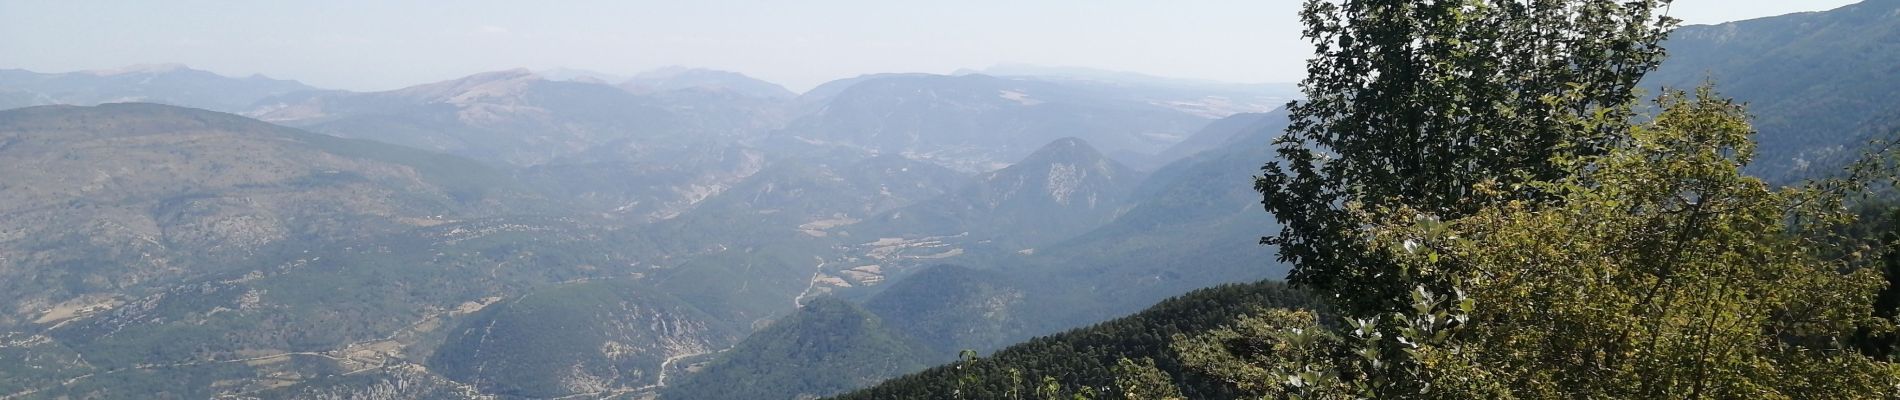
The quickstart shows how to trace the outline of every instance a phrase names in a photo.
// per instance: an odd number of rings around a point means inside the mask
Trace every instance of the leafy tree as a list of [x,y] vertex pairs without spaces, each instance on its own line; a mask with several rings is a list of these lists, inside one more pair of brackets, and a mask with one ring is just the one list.
[[1467,215],[1489,205],[1472,199],[1473,184],[1490,181],[1514,190],[1514,198],[1550,197],[1525,188],[1523,183],[1556,180],[1567,174],[1562,159],[1602,154],[1625,135],[1638,81],[1657,66],[1664,53],[1658,44],[1675,21],[1655,13],[1667,0],[1483,0],[1461,1],[1380,0],[1308,0],[1301,15],[1316,52],[1302,86],[1306,100],[1289,104],[1292,124],[1276,145],[1280,161],[1267,164],[1255,184],[1265,206],[1284,225],[1279,233],[1261,242],[1278,246],[1281,260],[1295,264],[1289,280],[1325,292],[1366,294],[1338,300],[1345,311],[1353,314],[1398,310],[1417,279],[1366,248],[1357,228],[1386,216],[1351,212],[1350,207],[1382,211],[1401,205],[1445,218]]
[[[1900,323],[1900,206],[1875,200],[1864,201],[1857,205],[1860,212],[1854,223],[1839,231],[1840,240],[1847,244],[1836,251],[1834,255],[1854,260],[1865,259],[1868,264],[1860,267],[1881,271],[1885,277],[1885,288],[1876,297],[1872,305],[1874,314],[1890,323]],[[1896,356],[1900,356],[1900,335],[1893,331],[1880,331],[1872,329],[1864,329],[1851,340],[1862,352],[1876,358],[1892,361],[1900,361]]]
[[1116,387],[1121,397],[1127,400],[1176,400],[1185,399],[1166,373],[1160,370],[1152,359],[1144,357],[1138,361],[1125,358],[1119,360],[1114,372],[1117,377]]
[[[1881,243],[1886,247],[1879,264],[1886,277],[1886,289],[1880,292],[1873,305],[1875,315],[1885,319],[1890,323],[1900,324],[1900,224],[1895,223],[1900,220],[1900,209],[1887,218],[1889,230],[1881,235]],[[1886,357],[1890,361],[1900,361],[1892,358],[1900,354],[1900,336],[1893,332],[1870,332],[1863,332],[1863,350],[1876,357]]]
[[1490,199],[1489,206],[1456,218],[1441,218],[1401,203],[1382,210],[1347,209],[1368,224],[1360,230],[1366,250],[1423,280],[1452,283],[1450,295],[1419,286],[1400,301],[1410,308],[1353,319],[1345,332],[1322,332],[1296,312],[1284,312],[1252,324],[1178,341],[1176,347],[1208,373],[1256,379],[1252,392],[1277,397],[1322,398],[1882,398],[1900,392],[1900,366],[1858,353],[1846,339],[1865,331],[1888,332],[1892,325],[1875,315],[1872,304],[1886,283],[1880,271],[1849,258],[1831,256],[1843,242],[1825,234],[1852,220],[1839,189],[1858,187],[1855,182],[1800,188],[1774,188],[1741,172],[1754,153],[1744,110],[1706,88],[1693,95],[1671,92],[1658,101],[1661,112],[1604,154],[1564,163],[1568,174],[1553,181],[1524,183],[1552,201],[1516,198],[1495,180],[1474,183],[1471,196]]

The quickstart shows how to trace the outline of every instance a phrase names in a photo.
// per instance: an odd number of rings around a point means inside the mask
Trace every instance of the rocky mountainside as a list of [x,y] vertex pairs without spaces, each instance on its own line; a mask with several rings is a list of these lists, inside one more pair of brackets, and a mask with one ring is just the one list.
[[0,326],[52,322],[76,316],[73,310],[124,301],[142,286],[228,271],[230,262],[273,251],[286,243],[331,241],[386,233],[523,208],[532,198],[500,173],[473,162],[410,150],[307,133],[220,113],[152,104],[112,104],[95,107],[50,106],[0,111],[0,165],[33,166],[10,169],[0,187],[0,295],[10,307],[0,317]]
[[631,225],[584,216],[481,162],[368,141],[335,138],[215,112],[149,104],[118,104],[95,107],[44,106],[0,112],[0,162],[44,168],[11,170],[0,191],[0,291],[10,306],[0,318],[0,394],[39,397],[122,397],[137,393],[193,398],[357,393],[372,389],[455,399],[481,393],[536,397],[651,393],[667,374],[683,374],[682,360],[715,352],[794,308],[812,287],[814,257],[830,253],[833,243],[786,227],[787,238],[741,247],[680,227]]
[[720,320],[663,291],[655,290],[635,280],[621,278],[541,289],[501,303],[470,316],[448,331],[446,340],[427,363],[448,378],[468,383],[489,393],[511,396],[544,398],[584,393],[605,393],[618,389],[657,385],[677,356],[703,354],[727,346],[744,335],[749,326]]
[[1858,156],[1866,141],[1892,138],[1900,129],[1900,114],[1893,105],[1900,102],[1900,83],[1893,79],[1900,57],[1900,0],[1870,0],[1828,11],[1793,14],[1713,25],[1689,26],[1676,30],[1665,45],[1670,55],[1661,68],[1646,79],[1648,85],[1689,90],[1706,81],[1715,83],[1721,94],[1748,103],[1760,148],[1750,172],[1772,179],[1789,180],[1830,173]]

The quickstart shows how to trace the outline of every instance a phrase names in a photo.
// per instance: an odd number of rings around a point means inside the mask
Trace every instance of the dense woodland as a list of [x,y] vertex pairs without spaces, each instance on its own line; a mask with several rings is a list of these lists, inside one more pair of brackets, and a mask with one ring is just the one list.
[[[842,399],[937,398],[1037,398],[1035,394],[1053,391],[1070,393],[1088,388],[1096,393],[1109,393],[1126,371],[1118,367],[1123,359],[1144,359],[1173,382],[1181,382],[1181,391],[1196,398],[1232,398],[1239,394],[1212,376],[1193,373],[1169,346],[1178,335],[1203,333],[1234,322],[1247,315],[1277,308],[1321,309],[1325,304],[1279,282],[1226,285],[1199,290],[1160,303],[1140,313],[1011,346],[984,357],[972,357],[886,382],[871,388],[836,397]],[[1045,388],[1053,381],[1056,388]]]

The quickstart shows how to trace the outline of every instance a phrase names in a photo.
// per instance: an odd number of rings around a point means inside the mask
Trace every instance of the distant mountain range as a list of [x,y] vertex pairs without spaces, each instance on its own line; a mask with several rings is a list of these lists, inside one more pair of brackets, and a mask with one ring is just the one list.
[[1137,99],[1210,118],[1219,118],[1238,113],[1259,113],[1273,110],[1300,96],[1299,88],[1291,83],[1240,84],[1202,80],[1170,78],[1137,73],[1074,67],[1052,67],[1018,64],[1003,64],[979,70],[961,70],[952,75],[981,74],[1000,77],[1033,79],[1059,82],[1070,85],[1093,88],[1118,96]]
[[670,67],[639,74],[624,82],[622,86],[636,92],[671,91],[689,89],[698,89],[730,92],[744,96],[772,99],[790,99],[798,94],[776,84],[752,78],[739,73],[705,69],[677,67]]
[[1101,96],[1085,89],[1043,81],[980,76],[898,75],[858,77],[845,88],[821,86],[803,96],[802,102],[821,105],[773,134],[786,150],[804,146],[854,149],[873,154],[897,154],[931,161],[967,171],[987,172],[1024,157],[1046,143],[1062,137],[1080,137],[1107,153],[1156,154],[1206,123],[1208,118],[1142,101]]
[[[0,312],[0,398],[250,397],[263,398],[802,398],[839,394],[911,372],[929,371],[858,395],[907,397],[940,389],[953,369],[930,369],[968,348],[992,356],[973,378],[992,383],[1007,369],[1099,371],[1120,356],[1155,357],[1163,371],[1192,383],[1148,337],[1120,337],[1131,330],[1191,332],[1224,322],[1247,305],[1304,301],[1275,284],[1232,286],[1165,303],[1133,318],[1011,346],[1136,312],[1194,289],[1281,277],[1288,267],[1257,239],[1278,229],[1251,184],[1289,120],[1281,106],[1297,93],[1286,85],[1235,85],[1079,69],[1003,66],[954,74],[874,74],[829,82],[801,94],[737,73],[676,67],[624,77],[582,70],[499,71],[380,92],[334,91],[264,77],[230,78],[177,65],[58,74],[0,70]],[[1712,77],[1720,90],[1749,102],[1762,132],[1759,174],[1794,179],[1830,171],[1868,140],[1900,128],[1893,82],[1900,1],[1878,0],[1831,11],[1681,29],[1669,43],[1674,56],[1648,85],[1684,88]],[[1059,377],[1097,385],[1103,373]]]
[[244,112],[256,101],[275,96],[316,89],[295,81],[274,79],[260,75],[241,78],[228,77],[175,64],[132,66],[118,69],[59,73],[42,73],[16,69],[0,70],[0,109],[53,104],[86,105],[120,102],[151,102],[230,112]]

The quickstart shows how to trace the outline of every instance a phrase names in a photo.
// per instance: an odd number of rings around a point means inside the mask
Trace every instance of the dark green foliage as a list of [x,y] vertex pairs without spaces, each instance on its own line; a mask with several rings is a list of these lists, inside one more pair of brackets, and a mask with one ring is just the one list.
[[[1896,326],[1900,326],[1900,225],[1896,225],[1887,232],[1881,235],[1881,239],[1888,246],[1877,264],[1886,278],[1886,288],[1880,292],[1873,305],[1875,316],[1885,319]],[[1882,335],[1874,335],[1863,347],[1870,355],[1893,360],[1900,352],[1900,334],[1889,332]],[[1900,220],[1900,212],[1896,212],[1888,221]]]
[[[1866,257],[1866,268],[1878,269],[1885,278],[1885,287],[1874,300],[1873,307],[1874,316],[1900,326],[1900,208],[1891,203],[1871,202],[1861,206],[1859,216],[1855,223],[1844,227],[1839,233],[1842,239],[1857,243],[1839,248],[1860,250],[1860,254],[1829,254],[1833,256]],[[1863,327],[1851,341],[1863,353],[1878,359],[1894,360],[1900,356],[1900,333],[1876,331]]]
[[1024,306],[1038,299],[1028,299],[1030,288],[1019,287],[1009,275],[997,271],[981,270],[952,265],[941,265],[928,268],[895,283],[865,303],[864,308],[883,317],[891,328],[917,341],[925,348],[923,360],[933,363],[947,362],[961,349],[995,349],[1014,342],[1031,334],[1031,326],[1040,327],[1041,323],[1018,314],[1032,308]]
[[817,263],[812,257],[816,249],[806,247],[811,243],[788,242],[756,247],[737,248],[695,256],[679,265],[653,272],[649,283],[674,295],[722,321],[732,321],[754,329],[754,322],[768,320],[791,309],[791,300],[807,288],[813,265]]
[[1162,302],[1140,313],[1068,332],[1030,340],[969,363],[959,363],[937,367],[838,397],[842,399],[988,399],[1029,398],[1042,376],[1055,379],[1064,392],[1093,387],[1097,392],[1116,388],[1118,366],[1123,359],[1151,358],[1157,369],[1168,375],[1189,398],[1230,398],[1233,394],[1220,384],[1184,372],[1177,356],[1168,350],[1172,335],[1204,332],[1234,321],[1241,315],[1267,308],[1312,308],[1318,303],[1303,293],[1272,281],[1247,284],[1234,284],[1199,290]]
[[1416,284],[1386,261],[1369,255],[1355,229],[1372,222],[1356,218],[1348,207],[1378,210],[1404,205],[1420,213],[1450,218],[1478,210],[1484,203],[1471,201],[1473,185],[1492,180],[1524,197],[1537,197],[1519,183],[1550,180],[1563,175],[1564,158],[1602,153],[1626,130],[1637,83],[1663,59],[1658,45],[1673,22],[1654,13],[1663,1],[1592,0],[1470,3],[1399,0],[1348,0],[1340,2],[1309,1],[1302,14],[1306,38],[1316,46],[1302,85],[1306,99],[1289,105],[1292,124],[1277,144],[1280,161],[1267,164],[1257,185],[1266,207],[1284,226],[1261,242],[1278,246],[1281,260],[1295,264],[1289,280],[1322,291],[1366,294],[1341,300],[1352,313],[1383,311],[1404,306],[1395,302]]
[[872,314],[847,301],[826,297],[812,300],[791,316],[755,333],[697,372],[665,388],[660,398],[672,400],[715,399],[800,399],[829,395],[865,386],[890,377],[919,370],[926,366],[913,345]]
[[1179,388],[1175,386],[1172,379],[1158,369],[1152,359],[1144,357],[1137,360],[1126,358],[1121,359],[1115,368],[1116,384],[1110,398],[1119,398],[1127,400],[1167,400],[1183,398]]

